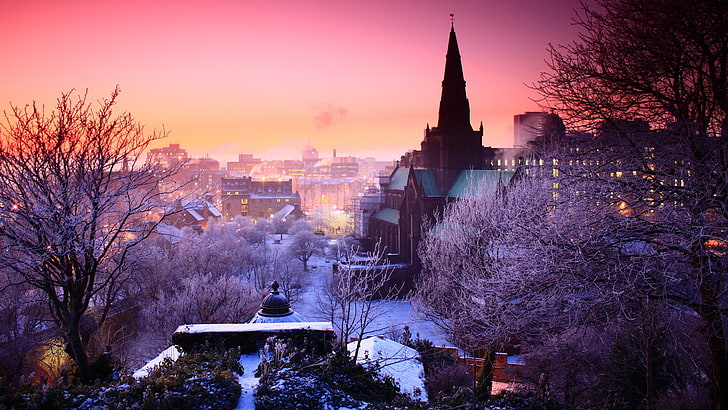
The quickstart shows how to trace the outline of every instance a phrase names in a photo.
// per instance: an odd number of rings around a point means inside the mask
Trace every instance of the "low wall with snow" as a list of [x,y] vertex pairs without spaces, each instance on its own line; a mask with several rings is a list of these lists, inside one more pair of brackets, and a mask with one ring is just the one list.
[[322,354],[331,351],[335,336],[331,322],[292,322],[290,323],[260,323],[228,324],[193,324],[179,326],[172,336],[172,342],[186,352],[209,349],[211,347],[217,347],[230,348],[239,347],[242,353],[256,352],[265,345],[267,339],[274,336],[283,339],[290,339],[295,346],[317,351]]

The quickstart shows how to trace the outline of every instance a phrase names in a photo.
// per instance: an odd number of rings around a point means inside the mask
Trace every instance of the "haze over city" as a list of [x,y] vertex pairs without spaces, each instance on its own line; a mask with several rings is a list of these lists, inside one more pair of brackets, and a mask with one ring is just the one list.
[[0,15],[0,26],[7,40],[0,47],[4,62],[0,67],[0,106],[4,110],[36,101],[50,109],[60,94],[75,88],[80,95],[87,89],[91,101],[107,98],[117,84],[122,90],[117,111],[128,111],[149,130],[164,128],[170,135],[155,146],[178,143],[196,157],[209,156],[224,161],[235,160],[238,153],[249,153],[265,158],[299,158],[302,148],[310,142],[326,157],[336,148],[339,155],[374,156],[383,160],[395,159],[408,150],[419,148],[425,126],[436,125],[450,16],[453,12],[474,127],[485,124],[484,146],[509,147],[513,145],[513,115],[538,109],[535,92],[527,88],[545,69],[546,45],[568,43],[577,35],[570,23],[579,0],[562,0],[558,2],[517,1],[387,2],[381,0],[357,3],[328,1],[302,2],[167,1],[161,2],[130,1],[6,2]]

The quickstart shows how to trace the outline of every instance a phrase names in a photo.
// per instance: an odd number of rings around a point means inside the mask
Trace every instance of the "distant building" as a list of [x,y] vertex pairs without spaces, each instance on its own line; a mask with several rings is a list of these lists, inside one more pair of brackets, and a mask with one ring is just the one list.
[[158,148],[152,149],[148,152],[146,161],[151,164],[160,165],[169,168],[178,165],[187,161],[189,157],[185,149],[180,148],[180,144],[169,144],[169,147]]
[[181,168],[176,178],[180,183],[182,187],[182,191],[186,193],[192,193],[195,198],[206,198],[208,199],[219,196],[219,189],[221,181],[225,174],[225,171],[220,169],[219,161],[206,157],[204,158],[198,158],[190,159]]
[[254,158],[253,154],[238,154],[238,161],[227,162],[226,170],[228,175],[250,175],[254,167],[262,162],[262,160],[258,158]]
[[354,219],[354,235],[359,238],[364,238],[369,237],[369,218],[373,215],[380,209],[383,202],[383,195],[378,187],[373,185],[371,185],[366,187],[362,193],[360,193],[356,199]]
[[307,145],[302,152],[302,161],[304,162],[304,166],[312,166],[319,161],[319,154],[317,149],[310,145]]
[[359,167],[357,159],[354,157],[349,156],[347,157],[333,157],[330,166],[330,178],[352,178],[357,176],[359,172]]
[[176,213],[167,218],[167,223],[179,229],[190,227],[196,230],[206,229],[208,225],[208,221],[220,222],[222,215],[221,211],[211,202],[207,200],[192,200],[184,203],[177,201],[176,206]]
[[222,209],[224,220],[231,220],[237,215],[248,216],[255,219],[267,219],[289,204],[294,207],[293,214],[297,217],[302,216],[300,197],[297,192],[293,192],[291,180],[254,180],[250,177],[236,177],[232,178],[223,178],[221,184]]

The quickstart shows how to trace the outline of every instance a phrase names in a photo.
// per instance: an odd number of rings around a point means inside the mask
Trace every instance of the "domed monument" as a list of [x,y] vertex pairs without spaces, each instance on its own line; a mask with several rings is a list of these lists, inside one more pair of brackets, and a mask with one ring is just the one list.
[[263,300],[260,306],[260,310],[255,315],[248,323],[279,323],[302,322],[306,321],[302,316],[291,309],[290,303],[286,296],[282,294],[278,291],[279,283],[275,280],[271,285],[271,292]]

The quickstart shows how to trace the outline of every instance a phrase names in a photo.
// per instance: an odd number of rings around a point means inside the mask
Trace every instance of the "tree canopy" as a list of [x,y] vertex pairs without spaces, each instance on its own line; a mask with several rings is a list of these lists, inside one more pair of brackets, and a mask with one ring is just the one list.
[[112,109],[120,92],[118,88],[109,97],[93,106],[85,95],[77,96],[72,91],[61,95],[54,110],[48,112],[34,104],[23,107],[12,106],[0,131],[0,242],[3,250],[0,261],[7,273],[4,284],[27,283],[45,293],[53,319],[65,337],[66,349],[78,366],[81,379],[89,382],[90,372],[81,327],[82,317],[92,310],[98,324],[105,319],[121,285],[128,278],[124,266],[127,251],[145,239],[167,213],[160,205],[158,183],[174,173],[175,169],[163,169],[143,161],[142,154],[152,142],[164,136],[157,133],[148,135],[129,113],[115,115]]

